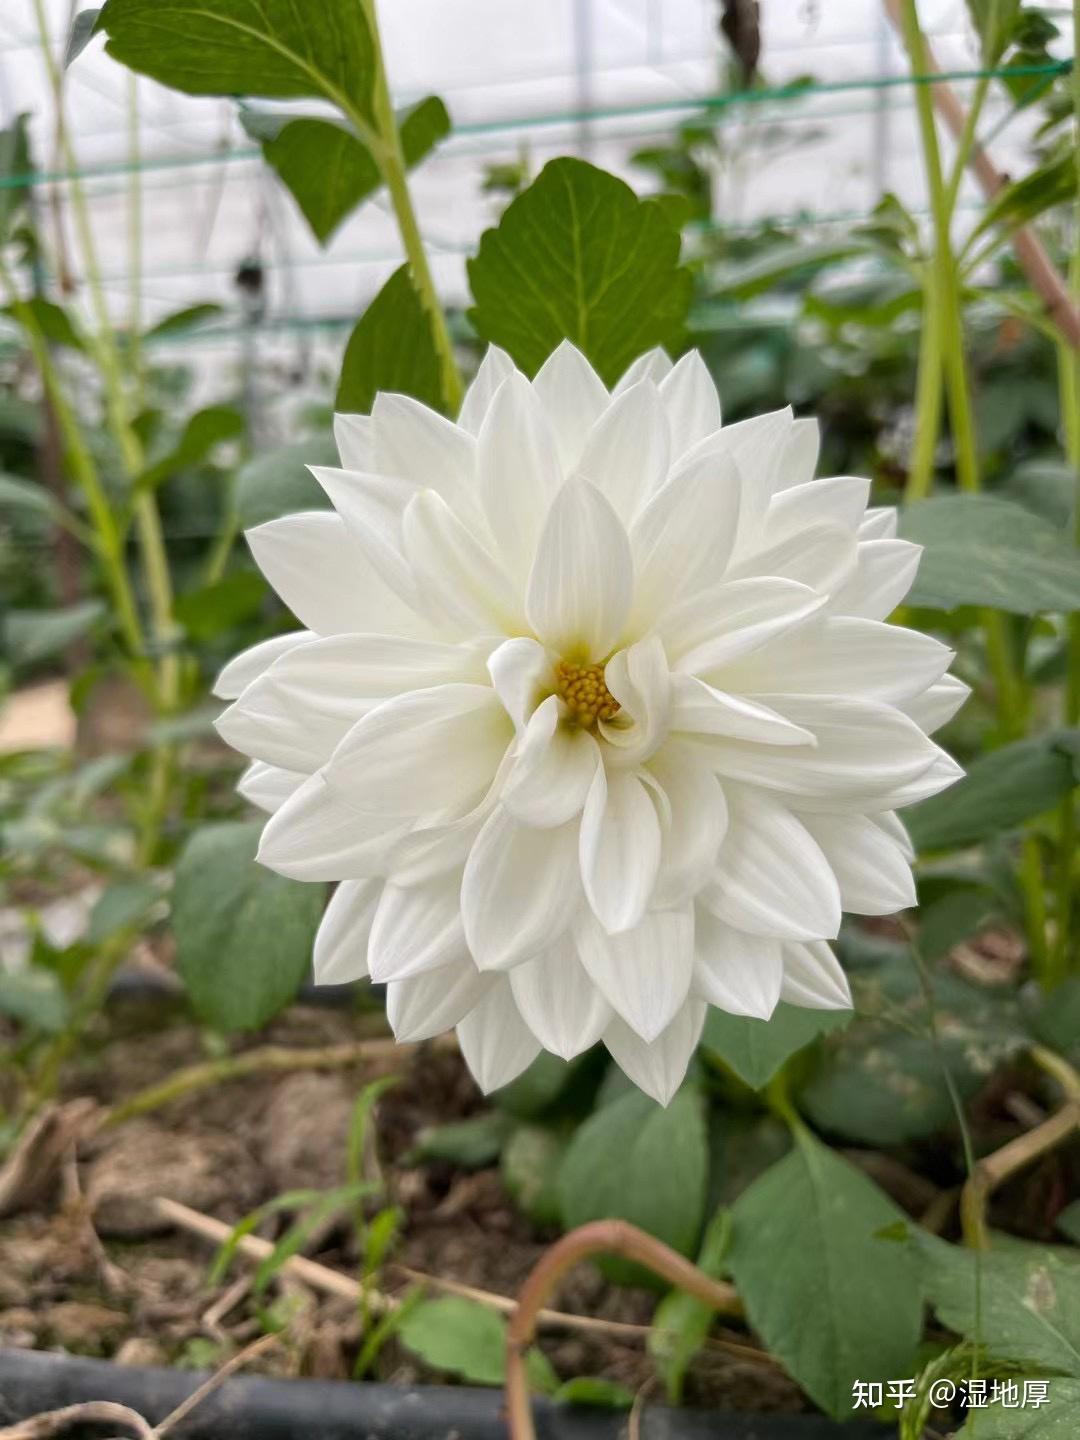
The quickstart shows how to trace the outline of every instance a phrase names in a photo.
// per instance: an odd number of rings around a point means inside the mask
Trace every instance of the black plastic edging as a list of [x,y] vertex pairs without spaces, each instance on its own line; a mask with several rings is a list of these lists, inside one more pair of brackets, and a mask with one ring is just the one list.
[[[507,1440],[502,1391],[453,1386],[406,1386],[338,1381],[286,1380],[240,1376],[225,1381],[176,1429],[177,1440]],[[129,1406],[155,1425],[208,1377],[205,1373],[167,1369],[134,1368],[58,1353],[0,1349],[0,1426],[43,1412],[90,1400],[108,1400]],[[841,1424],[816,1416],[766,1416],[647,1407],[642,1415],[641,1440],[888,1440],[879,1425]],[[627,1430],[625,1413],[559,1406],[538,1399],[533,1406],[538,1440],[620,1440]]]

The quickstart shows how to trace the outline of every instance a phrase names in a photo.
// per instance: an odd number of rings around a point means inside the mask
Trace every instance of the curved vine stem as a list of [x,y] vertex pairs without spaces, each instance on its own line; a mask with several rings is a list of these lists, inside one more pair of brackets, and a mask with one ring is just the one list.
[[506,1381],[508,1422],[511,1440],[535,1440],[526,1367],[527,1352],[534,1339],[538,1318],[563,1276],[579,1262],[597,1254],[613,1255],[640,1263],[720,1313],[742,1315],[742,1305],[734,1286],[711,1278],[665,1244],[623,1220],[593,1221],[568,1233],[548,1249],[533,1268],[522,1287],[507,1333]]

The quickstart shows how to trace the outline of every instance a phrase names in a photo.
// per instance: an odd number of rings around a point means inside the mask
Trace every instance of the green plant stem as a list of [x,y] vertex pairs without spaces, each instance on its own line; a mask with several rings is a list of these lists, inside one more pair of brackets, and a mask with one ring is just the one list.
[[[463,387],[443,309],[439,300],[408,187],[406,166],[397,123],[392,107],[382,48],[375,0],[361,0],[372,38],[375,67],[373,101],[377,131],[372,149],[387,187],[414,284],[430,323],[433,342],[439,359],[442,396],[446,411],[452,417],[457,415],[462,399]],[[363,117],[351,110],[350,117],[362,132],[370,130]]]
[[124,561],[123,542],[108,499],[45,338],[37,324],[32,310],[19,296],[14,278],[0,255],[0,281],[13,312],[24,330],[61,433],[68,466],[86,501],[94,538],[94,549],[100,560],[116,611],[117,619],[126,647],[135,658],[142,654],[144,645],[137,608]]
[[1027,928],[1031,960],[1035,972],[1044,985],[1052,984],[1053,956],[1047,933],[1048,915],[1041,854],[1038,838],[1029,833],[1022,839],[1020,877],[1025,900]]
[[943,368],[938,306],[934,294],[936,270],[931,264],[924,267],[922,283],[924,297],[915,400],[916,432],[910,468],[904,491],[904,502],[909,503],[928,497],[933,483],[935,455],[940,432],[942,400]]

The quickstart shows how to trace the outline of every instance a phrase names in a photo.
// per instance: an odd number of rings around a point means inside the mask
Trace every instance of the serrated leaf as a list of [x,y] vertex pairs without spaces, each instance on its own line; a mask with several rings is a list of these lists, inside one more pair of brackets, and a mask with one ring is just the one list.
[[878,1238],[878,1231],[904,1217],[868,1178],[800,1127],[795,1148],[739,1198],[733,1210],[732,1245],[727,1259],[752,1325],[766,1345],[818,1405],[837,1418],[851,1414],[854,1381],[882,1380],[912,1374],[923,1315],[918,1265],[908,1248]]
[[1024,615],[1080,609],[1080,553],[1055,526],[1013,502],[984,495],[937,496],[905,507],[900,511],[900,535],[925,547],[916,580],[906,600],[909,605],[947,610],[964,605],[984,605]]
[[436,409],[443,406],[439,358],[435,349],[429,317],[412,282],[407,264],[395,271],[369,305],[352,332],[345,351],[335,405],[337,412],[369,413],[379,390],[408,394]]
[[[383,183],[381,172],[371,152],[355,132],[341,122],[324,118],[242,110],[241,121],[249,135],[260,142],[265,158],[294,197],[319,242],[325,245],[344,219]],[[450,118],[441,99],[431,95],[397,117],[405,163],[408,169],[419,163],[450,130]]]
[[[708,1160],[707,1143],[700,1097],[690,1088],[683,1088],[666,1109],[638,1091],[632,1092],[596,1111],[574,1134],[559,1173],[558,1189],[564,1224],[567,1230],[595,1219],[621,1218],[636,1225],[688,1256],[694,1251],[703,1218]],[[640,1277],[642,1271],[621,1261],[607,1261],[604,1268],[614,1275]]]
[[769,1021],[732,1015],[710,1007],[702,1039],[702,1046],[730,1067],[751,1088],[761,1090],[790,1056],[811,1043],[818,1036],[846,1026],[853,1015],[849,1010],[817,1010],[780,1003]]
[[230,822],[203,826],[192,835],[179,858],[173,895],[172,924],[177,944],[177,966],[197,1012],[208,1023],[226,1031],[257,1029],[294,998],[310,967],[311,948],[325,902],[325,887],[288,880],[254,863],[261,823]]
[[375,69],[373,42],[362,5],[355,0],[321,0],[316,6],[299,6],[292,0],[152,0],[106,0],[97,25],[107,34],[107,51],[115,60],[170,87],[195,95],[255,95],[273,98],[322,97],[343,108],[352,103],[365,121],[372,122]]
[[613,383],[636,357],[654,346],[675,343],[682,331],[691,295],[691,274],[679,266],[680,235],[660,203],[639,199],[625,183],[582,160],[563,158],[549,162],[534,182],[508,206],[496,227],[482,234],[478,255],[467,266],[475,305],[469,315],[482,337],[507,349],[519,366],[531,376],[565,338],[571,341],[586,355],[606,383]]
[[904,822],[919,851],[946,849],[988,840],[1050,809],[1077,784],[1080,731],[1056,731],[1016,742],[984,754],[971,764],[966,775],[945,793],[923,801],[904,812]]

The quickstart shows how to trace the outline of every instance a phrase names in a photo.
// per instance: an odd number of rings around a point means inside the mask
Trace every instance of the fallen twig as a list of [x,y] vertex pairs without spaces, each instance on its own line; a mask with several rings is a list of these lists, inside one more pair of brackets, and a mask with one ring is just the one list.
[[49,1440],[76,1426],[99,1425],[120,1425],[134,1432],[139,1440],[155,1440],[155,1433],[144,1417],[128,1407],[108,1401],[91,1401],[68,1406],[58,1410],[43,1413],[0,1430],[0,1440]]
[[159,1440],[177,1425],[236,1371],[281,1342],[278,1334],[268,1334],[262,1336],[229,1359],[210,1377],[161,1421],[151,1432],[153,1440]]

